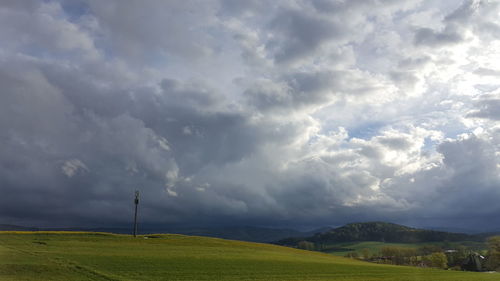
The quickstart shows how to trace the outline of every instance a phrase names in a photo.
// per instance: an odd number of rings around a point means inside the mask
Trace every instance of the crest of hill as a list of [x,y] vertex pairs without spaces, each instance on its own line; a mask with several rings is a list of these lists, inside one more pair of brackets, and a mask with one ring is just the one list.
[[317,233],[309,237],[294,237],[281,240],[276,244],[294,246],[301,241],[307,241],[319,244],[362,241],[374,241],[400,243],[411,243],[452,241],[479,241],[484,240],[480,237],[475,235],[471,235],[460,233],[454,233],[413,228],[392,223],[382,222],[367,222],[363,223],[353,223],[337,228],[329,230],[325,232]]
[[27,227],[15,225],[5,224],[0,224],[0,231],[38,231],[39,229],[35,227]]

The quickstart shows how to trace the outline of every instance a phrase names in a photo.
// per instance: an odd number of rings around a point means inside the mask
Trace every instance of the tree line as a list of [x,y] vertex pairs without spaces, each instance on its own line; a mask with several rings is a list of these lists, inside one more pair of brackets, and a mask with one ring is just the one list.
[[[398,265],[404,265],[435,268],[457,270],[480,271],[500,271],[500,236],[494,236],[487,239],[488,250],[484,251],[477,251],[477,249],[469,248],[461,245],[454,247],[444,247],[436,245],[424,245],[416,248],[412,248],[396,246],[386,246],[375,252],[367,248],[357,251],[349,252],[345,257],[360,259],[371,262]],[[324,250],[324,245],[318,244],[308,241],[301,241],[297,243],[297,248],[308,250]]]

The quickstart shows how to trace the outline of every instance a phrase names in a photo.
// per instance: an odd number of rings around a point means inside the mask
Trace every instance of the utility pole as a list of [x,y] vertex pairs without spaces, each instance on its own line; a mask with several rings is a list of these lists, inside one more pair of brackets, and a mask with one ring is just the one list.
[[134,223],[133,236],[136,237],[137,231],[137,214],[139,199],[139,192],[137,189],[135,192],[135,200],[134,198],[135,208]]

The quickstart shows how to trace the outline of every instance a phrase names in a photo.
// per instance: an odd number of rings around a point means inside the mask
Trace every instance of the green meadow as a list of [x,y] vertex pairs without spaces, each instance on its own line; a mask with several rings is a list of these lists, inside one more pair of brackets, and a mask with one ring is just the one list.
[[[333,255],[340,256],[344,256],[349,253],[356,252],[360,253],[364,249],[368,249],[371,254],[377,253],[384,247],[393,247],[412,248],[416,248],[420,246],[420,244],[393,243],[380,242],[372,241],[365,241],[361,242],[357,242],[343,243],[333,244],[337,249],[341,249],[332,251],[326,250],[323,252],[329,253]],[[345,250],[340,250],[342,249],[347,249]],[[425,243],[428,244],[430,243]]]
[[364,249],[368,249],[369,254],[375,254],[379,252],[382,248],[386,247],[390,247],[411,248],[415,249],[422,246],[428,245],[432,245],[439,246],[445,248],[454,248],[460,246],[465,246],[478,252],[485,253],[487,249],[486,243],[469,241],[455,242],[450,243],[448,242],[433,242],[411,243],[395,243],[372,241],[364,241],[360,242],[354,242],[336,243],[328,246],[333,248],[322,251],[337,256],[344,256],[349,253],[357,252],[359,255]]
[[130,236],[100,233],[48,232],[0,232],[0,280],[191,280],[267,280],[295,280],[299,281],[318,280],[412,280],[436,280],[465,281],[500,280],[500,273],[476,273],[373,264],[323,253],[295,249],[265,244],[243,242],[203,237],[164,234],[160,235],[141,236],[134,238]]

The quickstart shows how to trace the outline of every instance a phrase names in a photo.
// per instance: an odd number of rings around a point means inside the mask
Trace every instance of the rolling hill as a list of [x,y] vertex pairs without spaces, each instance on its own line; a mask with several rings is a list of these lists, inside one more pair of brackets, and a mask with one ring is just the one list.
[[381,265],[314,252],[295,249],[273,245],[191,236],[169,234],[141,236],[134,238],[128,235],[76,232],[0,232],[0,280],[166,280],[207,280],[214,281],[219,280],[288,281],[357,280],[361,281],[384,280],[401,281],[405,280],[476,281],[500,280],[500,274],[490,274],[439,270],[400,266]]
[[366,241],[373,241],[399,243],[413,243],[453,241],[483,241],[484,237],[477,235],[472,235],[460,233],[453,233],[441,231],[418,229],[392,223],[382,222],[367,222],[365,223],[353,223],[340,227],[306,237],[293,237],[281,240],[275,243],[280,245],[295,246],[300,241],[308,241],[317,244],[331,244],[343,242]]
[[0,231],[37,231],[41,229],[34,227],[27,227],[15,225],[7,224],[0,224]]
[[[244,226],[194,227],[174,227],[166,228],[158,226],[141,226],[139,229],[139,233],[143,234],[162,233],[179,234],[211,237],[252,242],[262,242],[266,243],[275,241],[289,237],[312,235],[318,231],[303,232],[293,229]],[[130,228],[93,228],[86,231],[108,232],[122,234],[130,234]]]
[[[299,231],[294,229],[282,228],[257,227],[253,226],[223,226],[201,227],[171,226],[167,228],[161,225],[147,225],[140,225],[139,230],[140,234],[166,233],[213,237],[227,239],[254,242],[262,242],[266,243],[275,241],[289,237],[302,237],[311,235],[324,230],[327,228],[323,228],[310,231]],[[77,227],[55,228],[45,228],[27,227],[15,225],[0,224],[0,231],[74,231],[97,232],[103,232],[119,234],[131,234],[131,227],[109,227],[89,228]]]

